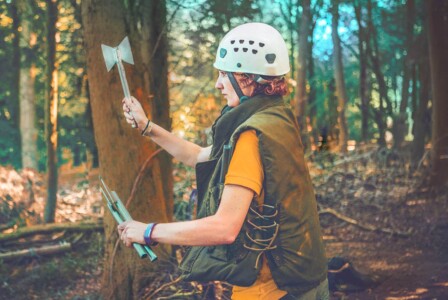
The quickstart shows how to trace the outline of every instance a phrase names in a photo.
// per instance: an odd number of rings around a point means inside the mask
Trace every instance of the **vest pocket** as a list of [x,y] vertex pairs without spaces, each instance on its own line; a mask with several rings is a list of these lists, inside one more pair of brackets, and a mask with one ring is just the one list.
[[187,281],[213,281],[217,280],[221,281],[225,281],[231,284],[241,286],[250,286],[255,282],[260,268],[255,268],[257,257],[257,253],[247,251],[242,259],[238,260],[234,259],[228,259],[227,254],[227,246],[216,246],[210,254],[208,250],[212,247],[193,247],[186,260],[182,262],[179,268],[183,271],[181,277]]

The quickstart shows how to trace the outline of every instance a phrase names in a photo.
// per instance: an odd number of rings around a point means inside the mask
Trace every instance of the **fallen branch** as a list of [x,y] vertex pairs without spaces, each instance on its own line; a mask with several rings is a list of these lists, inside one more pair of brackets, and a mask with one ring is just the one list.
[[377,150],[374,150],[361,154],[350,156],[346,156],[343,158],[334,162],[332,165],[333,166],[337,166],[342,164],[354,162],[359,160],[368,158],[372,156],[372,154]]
[[55,232],[62,231],[73,232],[96,231],[102,231],[104,226],[100,223],[53,223],[51,224],[37,225],[33,226],[20,228],[16,231],[8,234],[0,234],[0,243],[27,237],[39,234],[49,234]]
[[12,220],[14,221],[10,221],[9,223],[0,225],[0,232],[5,231],[9,229],[14,227],[16,224],[16,220]]
[[61,243],[63,244],[46,246],[38,248],[32,248],[21,250],[4,253],[0,253],[0,260],[10,260],[18,258],[27,257],[32,257],[44,255],[48,255],[60,253],[68,251],[72,248],[70,243]]
[[179,277],[174,280],[170,282],[164,284],[157,289],[148,296],[145,295],[144,298],[146,299],[150,299],[164,289],[168,287],[176,284],[180,282],[182,279],[183,278]]
[[318,214],[331,214],[338,218],[339,219],[344,221],[348,223],[359,227],[365,230],[381,232],[398,236],[405,237],[409,237],[411,233],[410,232],[410,231],[407,232],[395,231],[391,229],[378,227],[368,224],[363,224],[356,220],[340,213],[333,209],[329,208],[324,208],[319,210]]

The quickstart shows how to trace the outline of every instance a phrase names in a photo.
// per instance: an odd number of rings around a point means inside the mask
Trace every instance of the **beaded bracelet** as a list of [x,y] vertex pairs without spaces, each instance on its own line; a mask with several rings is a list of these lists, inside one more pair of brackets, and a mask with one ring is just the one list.
[[145,243],[149,246],[156,246],[158,243],[151,240],[151,235],[155,226],[158,224],[156,223],[149,223],[144,233],[144,237]]

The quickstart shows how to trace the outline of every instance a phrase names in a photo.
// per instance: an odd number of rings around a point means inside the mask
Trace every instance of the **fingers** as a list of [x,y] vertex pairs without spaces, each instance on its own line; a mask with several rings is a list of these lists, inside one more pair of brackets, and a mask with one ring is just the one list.
[[132,243],[133,243],[131,235],[129,234],[130,230],[132,224],[131,221],[127,221],[118,225],[117,228],[119,235],[120,239],[126,247],[132,247]]
[[130,110],[129,106],[125,103],[123,101],[123,111],[129,113],[130,111]]
[[131,96],[130,98],[123,98],[122,103],[127,105],[130,106],[134,105],[138,103],[139,103],[137,99],[135,97]]

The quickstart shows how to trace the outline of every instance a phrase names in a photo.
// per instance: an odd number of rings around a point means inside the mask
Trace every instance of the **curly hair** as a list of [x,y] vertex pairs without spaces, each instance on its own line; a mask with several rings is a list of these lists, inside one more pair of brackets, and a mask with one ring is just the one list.
[[250,97],[261,94],[271,96],[275,95],[282,96],[286,95],[288,93],[288,89],[286,80],[284,76],[278,77],[280,76],[260,76],[267,82],[263,83],[256,82],[254,79],[257,75],[253,74],[243,73],[234,73],[235,77],[242,88],[250,86],[254,86],[254,90]]

